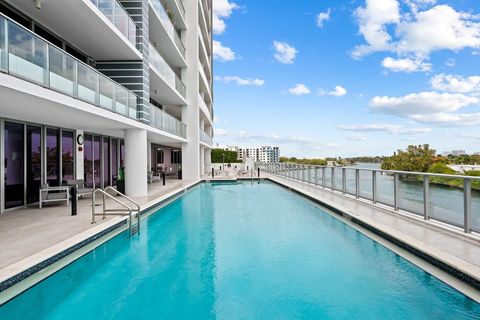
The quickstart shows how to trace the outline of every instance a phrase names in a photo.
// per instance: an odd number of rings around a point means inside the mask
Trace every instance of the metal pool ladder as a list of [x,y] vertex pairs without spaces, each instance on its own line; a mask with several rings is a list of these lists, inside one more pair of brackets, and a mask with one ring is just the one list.
[[[104,189],[98,188],[92,191],[92,224],[96,222],[95,220],[95,216],[102,216],[104,220],[107,215],[112,215],[129,216],[129,231],[130,237],[140,232],[140,207],[138,203],[112,187],[110,185]],[[102,198],[102,213],[96,213],[95,207],[97,202],[95,201],[97,193],[101,193],[103,197]],[[124,208],[110,209],[106,209],[106,197],[112,200]],[[135,205],[133,208],[113,196],[107,192],[109,190],[113,191],[117,195],[126,200],[131,204]],[[134,225],[133,221],[136,215],[137,220]]]

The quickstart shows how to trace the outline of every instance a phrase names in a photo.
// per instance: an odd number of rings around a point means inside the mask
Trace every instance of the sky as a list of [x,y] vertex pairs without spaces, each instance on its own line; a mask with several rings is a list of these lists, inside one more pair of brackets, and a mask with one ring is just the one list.
[[311,157],[388,155],[411,144],[428,144],[439,152],[461,149],[471,153],[480,151],[480,0],[295,0],[213,0],[214,12],[214,142],[220,146],[231,145],[245,147],[268,145],[279,145],[282,156]]

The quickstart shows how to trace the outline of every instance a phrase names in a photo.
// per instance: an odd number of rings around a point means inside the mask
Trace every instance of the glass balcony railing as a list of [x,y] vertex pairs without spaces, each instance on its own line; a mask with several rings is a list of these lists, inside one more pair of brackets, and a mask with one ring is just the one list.
[[204,142],[205,143],[210,146],[213,145],[213,141],[212,139],[204,130],[200,129],[200,141]]
[[181,41],[180,37],[175,29],[173,24],[165,10],[160,0],[149,0],[152,5],[155,11],[159,17],[162,24],[169,35],[172,39],[179,50],[181,52],[182,56],[185,56],[185,48],[182,41]]
[[0,15],[0,68],[12,75],[36,83],[67,95],[88,102],[137,120],[137,104],[138,96],[99,72],[65,52],[59,49],[28,30],[9,19]]
[[186,138],[186,125],[174,117],[164,111],[153,105],[150,105],[150,125],[167,132],[174,134],[183,138]]
[[156,49],[152,44],[150,44],[149,53],[149,61],[154,67],[162,76],[168,84],[174,88],[186,99],[186,87],[180,79],[166,62]]
[[118,1],[114,0],[91,0],[92,3],[98,8],[133,45],[138,48],[137,37],[139,33],[139,28],[123,7]]
[[185,15],[185,8],[182,0],[176,0],[177,3],[179,7],[182,12],[183,15]]

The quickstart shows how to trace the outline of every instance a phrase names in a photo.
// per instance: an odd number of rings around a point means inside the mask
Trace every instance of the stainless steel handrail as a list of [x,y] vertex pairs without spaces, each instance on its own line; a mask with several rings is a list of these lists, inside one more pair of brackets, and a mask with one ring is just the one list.
[[[124,198],[137,207],[137,231],[139,234],[140,230],[140,205],[136,202],[127,196],[111,186],[106,186],[108,187],[104,188],[104,191],[107,192],[107,190],[111,190],[117,194],[115,195],[118,195]],[[130,231],[131,229],[131,221],[130,223]]]
[[[107,215],[129,215],[129,232],[132,237],[132,229],[133,211],[131,207],[119,200],[114,197],[101,188],[97,188],[92,191],[92,224],[96,223],[95,216],[103,216],[103,219],[105,219]],[[95,213],[96,198],[95,196],[97,192],[102,193],[103,197],[103,201],[102,206],[103,208],[102,213]],[[117,209],[112,209],[106,210],[106,198],[107,197],[120,205],[125,208],[124,211]],[[117,193],[117,194],[122,196],[137,206],[138,212],[137,210],[137,215],[138,233],[140,230],[140,206],[135,202],[121,193],[114,189]],[[123,214],[123,211],[127,214]]]
[[[424,220],[434,219],[453,226],[463,228],[464,233],[470,233],[473,231],[480,232],[477,226],[473,226],[472,189],[472,182],[480,181],[480,176],[473,176],[435,173],[392,170],[386,170],[370,168],[346,167],[307,165],[288,163],[258,163],[259,167],[263,170],[270,173],[321,187],[325,189],[330,189],[335,192],[339,191],[343,194],[349,194],[358,199],[362,198],[370,201],[374,204],[380,204],[388,206],[397,211],[401,210],[423,216]],[[463,180],[463,184],[458,186],[451,186],[456,188],[463,189],[463,217],[462,222],[438,216],[432,216],[431,207],[430,185],[435,183],[431,178],[435,178],[433,177],[460,180]],[[422,208],[418,209],[406,208],[401,206],[402,194],[399,184],[402,175],[413,177],[422,177],[421,181],[423,188],[421,200]],[[377,179],[380,174],[385,174],[393,178],[393,202],[386,202],[379,199],[379,187],[377,184]],[[347,176],[347,172],[354,171],[353,183],[348,191],[346,186]],[[365,182],[360,181],[360,172],[364,171],[371,174],[371,181]],[[370,191],[362,195],[360,186],[365,184]],[[336,171],[341,170],[341,178],[336,181]],[[315,178],[312,182],[311,169],[315,169]],[[321,170],[321,178],[319,179],[318,174],[320,168]],[[308,170],[308,178],[306,177],[305,170]],[[341,186],[339,183],[341,179]]]

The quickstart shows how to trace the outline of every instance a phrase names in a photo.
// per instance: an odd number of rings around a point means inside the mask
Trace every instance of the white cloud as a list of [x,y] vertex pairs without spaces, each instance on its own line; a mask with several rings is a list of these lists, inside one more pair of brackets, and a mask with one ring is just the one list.
[[457,94],[430,92],[421,92],[419,93],[413,93],[405,96],[399,97],[378,96],[373,98],[370,102],[371,110],[379,111],[390,114],[405,116],[410,116],[422,114],[447,113],[455,112],[456,111],[463,107],[475,104],[479,102],[479,99],[461,94]]
[[361,132],[387,132],[391,134],[398,135],[416,135],[425,134],[433,131],[429,128],[409,128],[402,125],[391,124],[383,123],[370,123],[372,124],[360,125],[341,125],[337,126],[337,128],[344,131]]
[[230,17],[230,16],[234,10],[239,8],[238,5],[228,0],[213,0],[213,25],[212,29],[214,34],[221,34],[226,30],[226,25],[224,20]]
[[331,91],[325,91],[321,89],[319,90],[319,94],[322,95],[327,95],[331,96],[340,97],[344,96],[347,94],[347,90],[343,87],[338,85]]
[[458,12],[448,5],[438,5],[428,10],[416,13],[414,21],[405,21],[399,24],[396,32],[400,39],[397,46],[398,50],[409,53],[414,53],[417,55],[429,55],[432,51],[443,50],[458,50],[469,47],[474,48],[480,47],[480,24],[474,21],[475,18],[471,14]]
[[472,93],[480,93],[480,76],[472,76],[465,78],[458,75],[454,75],[440,74],[433,77],[430,82],[433,89],[455,93],[465,93],[463,94]]
[[430,70],[431,66],[422,62],[434,51],[446,50],[457,51],[467,48],[480,48],[480,27],[479,16],[465,12],[457,11],[448,5],[436,5],[436,0],[403,0],[411,10],[407,13],[401,14],[398,0],[366,0],[366,6],[357,8],[356,15],[359,26],[359,31],[367,43],[355,47],[352,53],[352,58],[359,58],[370,53],[382,51],[391,52],[398,54],[397,60],[390,58],[382,63],[389,65],[396,71],[405,71],[409,72]]
[[394,97],[382,96],[374,97],[370,102],[370,106],[371,110],[375,111],[407,118],[415,121],[421,123],[435,124],[445,126],[467,126],[476,124],[480,122],[480,113],[454,113],[465,107],[476,105],[480,102],[478,98],[460,94],[429,92],[419,92],[400,97]]
[[274,41],[274,48],[275,52],[274,54],[274,58],[281,63],[286,64],[290,64],[294,63],[294,61],[298,52],[295,47],[292,46],[285,42]]
[[247,144],[252,143],[256,145],[267,144],[269,143],[279,145],[279,144],[295,146],[296,147],[301,147],[304,153],[306,145],[310,150],[325,150],[340,147],[336,143],[328,142],[307,137],[295,136],[280,136],[276,134],[256,134],[243,131],[230,132],[222,129],[215,129],[215,139],[225,140]]
[[429,6],[435,5],[437,1],[438,0],[404,0],[405,4],[409,7],[412,12],[417,12],[421,9],[423,9]]
[[445,65],[449,67],[454,67],[456,64],[456,60],[452,58],[449,58],[451,59],[447,59],[445,62]]
[[310,90],[306,85],[299,83],[293,87],[288,89],[288,92],[291,94],[299,96],[309,94],[312,92]]
[[387,30],[387,25],[397,23],[400,21],[400,16],[399,3],[395,0],[366,0],[366,6],[357,8],[355,14],[358,20],[359,26],[359,31],[363,36],[367,44],[356,47],[352,54],[355,57],[360,57],[371,52],[387,50],[391,50],[393,48],[390,42],[392,38],[391,37]]
[[391,57],[386,57],[382,62],[383,67],[390,70],[394,72],[405,72],[409,73],[414,72],[426,72],[431,70],[431,64],[423,62],[423,59],[412,59],[408,58],[402,59],[395,59]]
[[265,83],[265,81],[260,79],[243,78],[236,76],[227,76],[223,77],[215,77],[216,80],[221,81],[228,84],[229,83],[233,82],[240,86],[263,86]]
[[324,27],[324,23],[330,20],[331,9],[329,7],[328,10],[325,12],[321,12],[317,15],[316,19],[316,23],[317,27],[322,28]]
[[368,138],[362,135],[350,135],[346,137],[347,140],[352,141],[366,141],[367,139]]
[[221,42],[219,41],[213,40],[213,56],[214,58],[223,62],[227,62],[235,60],[236,58],[235,52],[233,52],[230,48],[223,46]]

